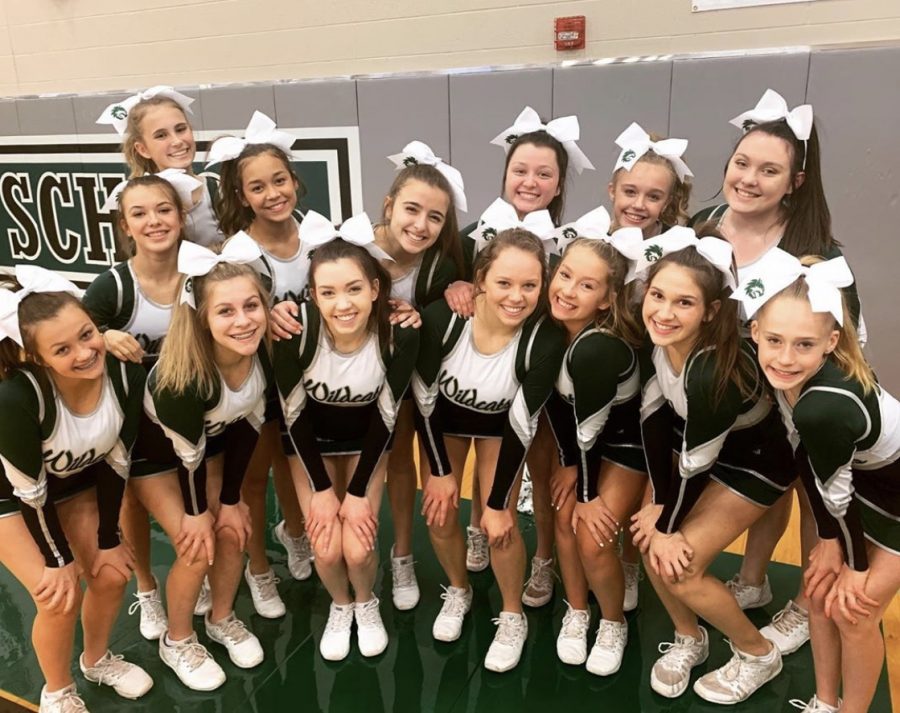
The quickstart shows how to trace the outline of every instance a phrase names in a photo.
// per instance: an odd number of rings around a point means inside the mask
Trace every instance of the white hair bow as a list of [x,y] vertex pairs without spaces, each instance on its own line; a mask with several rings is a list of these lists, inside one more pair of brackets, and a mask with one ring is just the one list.
[[681,159],[687,148],[689,142],[685,139],[672,138],[654,142],[643,128],[638,123],[633,123],[616,138],[615,143],[622,149],[615,165],[614,172],[621,168],[631,171],[635,164],[643,155],[652,150],[655,154],[669,161],[681,182],[687,177],[694,176],[685,162]]
[[534,234],[540,239],[548,256],[552,254],[558,254],[558,249],[553,235],[556,229],[548,210],[535,211],[528,214],[520,221],[516,210],[511,204],[501,198],[497,198],[482,214],[477,229],[468,235],[475,240],[475,255],[479,252],[499,233],[505,230],[516,228],[521,228]]
[[753,317],[771,298],[802,276],[806,280],[810,305],[814,312],[829,312],[839,325],[843,326],[843,303],[840,289],[853,284],[855,278],[843,256],[806,267],[794,256],[778,248],[773,248],[754,264],[751,271],[738,287],[732,297],[743,304],[748,319]]
[[697,252],[721,272],[724,277],[724,284],[734,290],[737,285],[732,267],[732,246],[727,241],[714,237],[697,238],[693,229],[681,226],[675,226],[656,237],[643,242],[636,270],[637,275],[644,277],[654,262],[667,255],[692,246]]
[[576,143],[580,137],[580,129],[578,119],[575,115],[555,119],[543,125],[537,112],[530,107],[525,107],[515,121],[513,125],[492,139],[490,143],[503,147],[507,153],[511,145],[519,136],[542,130],[559,141],[566,150],[573,168],[580,174],[586,169],[595,169],[593,165]]
[[[189,210],[193,205],[193,192],[203,185],[202,181],[192,175],[186,173],[184,169],[169,168],[152,175],[160,177],[171,184],[180,198],[185,209]],[[127,179],[118,183],[109,194],[100,211],[108,213],[114,210],[119,210],[119,199],[122,192],[127,186],[131,182]]]
[[193,278],[206,275],[217,265],[222,263],[239,264],[245,264],[253,262],[262,255],[259,245],[245,231],[241,231],[226,241],[220,253],[216,253],[198,244],[186,241],[182,242],[179,250],[177,263],[178,271],[187,276],[182,286],[180,302],[189,304],[192,308],[197,309],[193,293]]
[[7,338],[13,339],[18,345],[23,347],[18,315],[18,308],[23,299],[34,293],[65,292],[81,298],[83,293],[80,289],[71,282],[52,271],[35,265],[18,265],[15,269],[15,278],[22,288],[16,292],[6,289],[0,289],[0,339]]
[[599,239],[608,235],[611,224],[611,219],[606,209],[601,206],[590,211],[573,222],[564,225],[554,230],[553,234],[555,238],[558,251],[561,255],[567,246],[574,240],[579,237],[595,239]]
[[387,260],[393,262],[393,258],[381,248],[375,244],[375,237],[371,222],[366,213],[361,213],[349,218],[338,229],[327,218],[312,210],[308,210],[301,223],[299,230],[299,236],[304,249],[308,251],[339,238],[364,249],[377,260]]
[[433,166],[446,178],[452,189],[455,207],[467,213],[467,201],[464,190],[464,183],[460,171],[445,162],[434,154],[431,148],[425,143],[416,140],[407,144],[400,153],[388,156],[398,169],[417,164],[421,164]]
[[813,108],[810,104],[799,105],[790,111],[784,98],[772,89],[767,89],[753,109],[746,111],[728,122],[746,132],[755,125],[778,120],[784,120],[792,131],[797,139],[804,142],[804,148],[803,169],[806,164],[807,143],[813,127]]
[[192,114],[190,106],[195,100],[177,91],[173,87],[165,85],[158,85],[140,92],[120,102],[116,102],[106,107],[96,121],[97,124],[106,125],[112,125],[119,135],[123,135],[126,129],[128,116],[132,108],[141,101],[160,96],[168,98],[178,104],[186,114]]
[[271,118],[259,111],[254,112],[246,129],[243,139],[230,136],[223,137],[213,142],[207,153],[207,167],[217,163],[234,159],[238,157],[247,145],[266,144],[272,144],[279,148],[290,158],[296,137],[286,132],[278,130],[275,123]]

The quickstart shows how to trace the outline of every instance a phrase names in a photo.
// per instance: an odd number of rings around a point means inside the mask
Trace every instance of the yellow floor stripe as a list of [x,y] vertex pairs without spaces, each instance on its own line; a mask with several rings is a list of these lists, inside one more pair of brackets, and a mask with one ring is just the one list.
[[39,706],[16,695],[1,689],[0,690],[0,699],[4,699],[16,704],[27,710],[36,712],[39,710]]

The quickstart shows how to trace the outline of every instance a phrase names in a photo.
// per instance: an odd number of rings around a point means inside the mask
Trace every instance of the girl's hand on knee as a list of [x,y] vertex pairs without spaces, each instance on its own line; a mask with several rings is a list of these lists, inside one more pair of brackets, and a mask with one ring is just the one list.
[[474,287],[472,283],[461,281],[456,281],[447,287],[444,294],[445,299],[452,310],[463,317],[471,317],[474,313]]
[[632,516],[631,520],[632,524],[630,530],[633,536],[633,543],[639,550],[643,554],[647,554],[653,539],[657,532],[656,527],[656,523],[663,509],[662,505],[658,505],[653,503],[647,503],[639,512]]
[[332,487],[325,490],[314,492],[311,498],[306,525],[307,534],[313,547],[320,551],[329,551],[332,528],[342,507]]
[[360,541],[369,552],[374,550],[377,531],[377,519],[367,498],[355,496],[348,493],[345,497],[340,509],[340,516],[342,521],[349,525]]
[[684,573],[689,566],[694,554],[692,549],[681,532],[666,534],[657,531],[650,542],[649,553],[650,562],[655,574],[673,583],[683,581]]
[[135,566],[135,559],[133,550],[129,544],[122,542],[116,547],[109,549],[100,549],[95,558],[91,570],[91,577],[96,578],[104,566],[110,566],[119,573],[126,582],[130,579]]
[[428,478],[423,492],[422,513],[428,527],[436,526],[443,527],[446,523],[448,514],[451,509],[458,509],[459,501],[459,488],[455,477],[450,474],[440,477],[432,475]]
[[175,539],[174,544],[177,556],[183,559],[189,565],[205,557],[209,566],[213,566],[215,550],[214,518],[210,511],[206,510],[205,512],[195,516],[186,513],[182,516],[181,529]]
[[572,519],[573,532],[577,533],[578,521],[584,523],[593,539],[601,549],[612,545],[621,528],[618,521],[599,496],[587,503],[576,503]]
[[251,520],[248,506],[242,500],[237,503],[232,505],[220,504],[219,511],[216,518],[214,528],[217,533],[226,528],[234,531],[238,538],[239,551],[244,551],[252,532]]
[[577,480],[577,469],[574,465],[570,467],[559,467],[554,470],[551,476],[549,485],[550,491],[551,504],[557,512],[562,509],[567,503],[570,498],[574,498],[575,489]]
[[298,304],[291,300],[286,300],[275,304],[270,313],[271,318],[270,321],[273,339],[277,341],[281,339],[289,340],[293,336],[302,332],[302,326],[297,319],[299,312]]
[[59,568],[44,567],[40,580],[32,593],[36,601],[43,605],[47,611],[66,614],[72,612],[75,606],[78,583],[78,573],[74,562]]
[[388,301],[392,311],[389,317],[390,324],[417,329],[421,326],[422,322],[420,314],[409,302],[401,299],[392,299]]
[[490,507],[486,507],[482,516],[480,526],[485,531],[490,546],[502,549],[509,545],[512,540],[513,530],[516,526],[515,518],[508,508],[501,510],[496,510]]
[[803,576],[804,586],[804,593],[808,598],[812,598],[814,593],[827,581],[829,589],[840,572],[843,564],[843,555],[838,539],[820,539],[810,552],[809,559],[809,564]]
[[861,572],[849,568],[846,564],[841,567],[840,573],[825,600],[825,613],[829,618],[833,618],[835,605],[842,617],[854,625],[858,624],[858,616],[870,617],[873,609],[879,608],[880,604],[865,593],[865,588],[869,573],[869,569]]

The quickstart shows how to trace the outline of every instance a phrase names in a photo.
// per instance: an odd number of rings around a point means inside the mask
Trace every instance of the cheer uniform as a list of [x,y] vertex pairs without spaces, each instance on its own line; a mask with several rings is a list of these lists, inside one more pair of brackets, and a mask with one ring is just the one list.
[[420,261],[407,274],[392,279],[391,290],[391,298],[404,300],[419,309],[424,309],[428,305],[442,298],[447,287],[458,278],[456,265],[451,257],[441,255],[441,248],[440,244],[435,244],[426,250]]
[[224,236],[220,230],[214,208],[213,193],[218,187],[216,181],[207,174],[201,174],[198,178],[203,182],[202,191],[199,202],[189,209],[185,218],[184,231],[186,239],[206,247],[223,240]]
[[776,397],[815,514],[820,537],[840,540],[848,566],[860,572],[868,569],[865,540],[900,556],[900,403],[879,386],[866,395],[860,382],[849,378],[829,359],[813,377],[803,385],[797,402],[791,407],[782,391],[776,391]]
[[219,500],[222,504],[233,505],[239,503],[242,480],[256,444],[264,418],[266,391],[273,379],[265,344],[261,343],[245,380],[236,390],[231,389],[217,370],[218,378],[210,395],[203,395],[198,384],[192,384],[180,394],[157,387],[157,367],[150,371],[144,396],[144,407],[151,420],[160,426],[167,437],[169,453],[157,457],[167,461],[175,456],[178,462],[177,468],[186,514],[200,515],[207,510],[206,485],[206,460],[224,452],[223,481]]
[[382,344],[378,333],[371,333],[357,350],[346,355],[335,349],[315,302],[305,302],[300,305],[298,319],[304,328],[300,334],[275,344],[274,357],[275,374],[288,432],[285,453],[299,456],[309,477],[312,488],[318,493],[332,486],[321,456],[358,453],[359,460],[347,488],[347,493],[363,497],[380,458],[389,447],[401,398],[409,383],[416,360],[419,344],[419,330],[392,326],[390,344]]
[[18,509],[49,567],[62,567],[74,560],[54,504],[96,484],[99,519],[98,542],[100,549],[111,549],[119,544],[118,528],[119,510],[130,467],[129,453],[137,432],[146,372],[138,365],[122,362],[107,354],[100,399],[91,414],[76,414],[64,403],[51,379],[33,367],[25,366],[0,384],[0,463],[5,476],[0,482],[0,515],[9,515]]
[[484,355],[477,350],[472,333],[473,320],[460,317],[443,300],[430,305],[423,314],[422,344],[413,382],[413,389],[418,408],[417,427],[428,456],[433,476],[444,476],[452,473],[444,442],[444,435],[471,438],[502,438],[493,487],[487,501],[489,507],[502,510],[507,506],[509,495],[535,433],[540,412],[551,393],[565,349],[563,334],[546,315],[533,315],[521,326],[507,345],[494,354]]
[[[653,502],[664,506],[656,525],[661,532],[671,533],[677,530],[711,478],[752,503],[768,508],[788,490],[795,476],[785,430],[768,398],[751,349],[742,339],[740,357],[754,365],[757,375],[751,396],[743,396],[731,380],[718,400],[715,393],[715,360],[712,348],[696,351],[688,358],[680,374],[675,373],[663,348],[652,346],[640,351],[642,383],[641,426],[646,459],[653,492]],[[678,455],[678,470],[673,473],[671,458],[673,451]]]
[[597,496],[597,484],[601,458],[639,473],[646,471],[640,428],[640,383],[637,355],[627,343],[604,330],[589,324],[576,337],[566,351],[556,382],[556,387],[545,408],[560,454],[560,463],[564,466],[577,465],[577,480],[576,495],[579,502],[588,502]]

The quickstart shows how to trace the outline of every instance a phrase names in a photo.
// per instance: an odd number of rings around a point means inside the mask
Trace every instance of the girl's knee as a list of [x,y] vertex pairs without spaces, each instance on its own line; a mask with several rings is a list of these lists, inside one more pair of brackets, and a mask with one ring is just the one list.
[[87,576],[87,586],[89,590],[97,594],[104,595],[123,595],[128,579],[120,572],[111,566],[104,566],[97,572],[96,576]]
[[350,538],[345,538],[344,545],[344,558],[349,569],[363,569],[370,566],[373,562],[375,557],[375,551],[366,549],[360,542],[351,541]]

